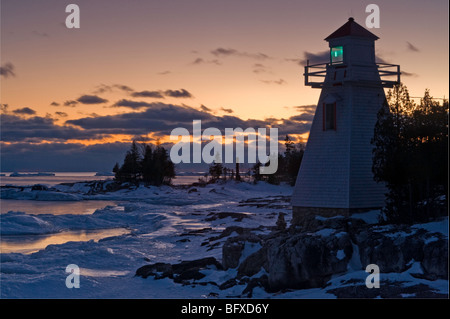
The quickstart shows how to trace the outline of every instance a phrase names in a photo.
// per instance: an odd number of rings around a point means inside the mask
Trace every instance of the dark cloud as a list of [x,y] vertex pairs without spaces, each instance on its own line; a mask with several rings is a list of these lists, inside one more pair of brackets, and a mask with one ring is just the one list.
[[0,76],[2,76],[6,78],[11,77],[9,76],[15,77],[16,75],[14,71],[14,69],[15,69],[13,64],[9,62],[6,63],[0,66]]
[[[316,64],[329,62],[330,58],[330,52],[331,51],[327,50],[326,51],[322,51],[317,53],[313,53],[306,51],[303,52],[303,57],[302,59],[298,59],[298,64],[303,66],[306,65],[308,60],[310,65],[312,64]],[[295,61],[297,60],[293,59],[291,59]]]
[[[1,162],[3,171],[14,171],[19,169],[65,171],[110,170],[116,161],[121,162],[129,144],[124,143],[97,144],[92,146],[70,143],[66,141],[77,139],[83,140],[104,138],[119,134],[129,135],[147,142],[169,135],[174,128],[183,127],[192,132],[192,120],[202,120],[202,128],[215,127],[224,132],[225,128],[262,128],[271,126],[278,128],[280,141],[284,138],[284,134],[300,134],[308,132],[315,109],[315,105],[297,106],[293,108],[299,112],[287,119],[270,118],[263,120],[248,119],[244,120],[232,115],[233,110],[224,108],[220,109],[228,114],[220,116],[211,114],[211,109],[203,105],[197,109],[184,105],[167,104],[158,102],[151,103],[122,99],[113,106],[123,106],[134,110],[129,112],[114,115],[102,116],[94,114],[75,120],[68,120],[62,125],[55,124],[68,114],[64,112],[55,112],[55,118],[34,116],[24,118],[11,112],[1,116],[1,134],[3,143],[2,147]],[[168,96],[192,96],[187,90],[178,90],[156,91]],[[78,101],[66,101],[65,105],[75,105]],[[111,88],[126,91],[122,88],[111,86]],[[44,140],[52,143],[40,144]],[[149,133],[153,133],[152,138],[147,137]],[[2,109],[6,109],[2,104]]]
[[221,107],[221,109],[219,109],[229,114],[233,113],[234,111],[232,109],[228,109]]
[[56,102],[53,101],[50,105],[53,106],[60,106],[60,104]]
[[43,140],[56,141],[65,141],[71,139],[90,139],[110,136],[100,130],[95,130],[87,131],[72,127],[66,126],[61,126],[54,124],[55,120],[50,117],[42,117],[36,116],[28,118],[24,118],[16,115],[3,114],[1,118],[1,131],[2,141],[11,142],[27,141],[40,142]]
[[252,68],[253,68],[253,73],[264,73],[268,72],[268,68],[264,65],[260,63],[255,63],[257,64],[254,64]]
[[184,89],[179,89],[181,90],[168,90],[164,91],[164,95],[167,96],[177,98],[191,98],[193,97],[191,93]]
[[282,79],[278,79],[280,80],[262,80],[260,81],[266,84],[271,84],[284,85],[288,83],[284,80]]
[[222,63],[218,60],[217,59],[211,60],[206,60],[202,58],[196,58],[191,64],[197,65],[204,64],[209,64],[222,65]]
[[87,131],[92,130],[99,130],[107,133],[118,134],[143,135],[153,132],[158,135],[165,135],[170,134],[171,130],[177,127],[192,127],[192,121],[197,119],[201,120],[210,121],[215,117],[210,114],[187,106],[182,106],[160,103],[146,103],[147,110],[140,112],[125,113],[114,115],[84,118],[66,121],[67,124],[79,126]]
[[222,57],[233,56],[250,58],[260,60],[271,59],[271,57],[263,53],[251,53],[235,50],[237,49],[225,48],[220,47],[216,49],[211,51],[212,54],[217,57]]
[[63,103],[64,106],[75,107],[78,103],[77,101],[73,100],[68,100]]
[[124,99],[121,100],[112,105],[112,107],[127,107],[133,109],[138,109],[146,107],[150,107],[154,104],[141,101],[135,101]]
[[58,112],[60,111],[56,112],[55,111],[55,115],[59,116],[60,117],[67,117],[68,115],[68,114],[64,112]]
[[126,152],[130,148],[130,143],[115,143],[96,144],[87,146],[75,143],[54,143],[34,144],[24,143],[2,144],[1,163],[1,171],[17,171],[21,170],[36,171],[86,171],[86,169],[94,171],[110,171],[116,162],[121,162]]
[[107,92],[111,92],[117,90],[123,91],[127,93],[133,92],[134,90],[128,86],[127,85],[119,84],[115,84],[109,85],[101,84],[97,86],[93,93],[96,94],[101,94]]
[[167,75],[171,73],[172,72],[168,70],[166,71],[159,72],[156,74],[161,75]]
[[411,73],[403,70],[401,72],[401,76],[410,77],[417,77],[419,76],[415,73]]
[[420,50],[415,46],[409,42],[408,41],[406,42],[407,48],[408,50],[414,52],[420,52]]
[[316,109],[317,105],[303,105],[299,106],[294,106],[295,109],[301,112],[305,113],[314,114]]
[[17,109],[12,111],[14,114],[25,115],[32,115],[36,114],[36,111],[28,107],[24,107],[24,108]]
[[202,104],[200,107],[201,110],[205,112],[211,112],[212,110],[204,105]]
[[131,93],[131,96],[136,97],[141,97],[158,98],[164,98],[163,93],[160,91],[152,91],[144,90],[146,91],[135,92]]
[[77,101],[83,104],[100,104],[108,102],[108,100],[107,100],[95,95],[83,95],[77,99]]

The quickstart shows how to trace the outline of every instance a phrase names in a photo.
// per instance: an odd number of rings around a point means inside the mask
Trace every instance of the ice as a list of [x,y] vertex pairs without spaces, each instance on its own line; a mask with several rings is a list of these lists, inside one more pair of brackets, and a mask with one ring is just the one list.
[[[219,298],[240,297],[247,285],[237,285],[221,291],[217,286],[237,276],[237,269],[218,270],[213,267],[200,271],[206,276],[199,281],[207,284],[180,285],[168,278],[157,280],[133,276],[139,267],[156,262],[172,263],[214,256],[220,263],[222,256],[222,246],[228,237],[216,239],[228,226],[237,226],[250,229],[256,234],[269,233],[276,222],[278,213],[283,212],[288,224],[291,217],[288,199],[279,207],[249,205],[246,200],[256,199],[261,203],[267,203],[278,195],[289,197],[294,189],[288,185],[236,183],[231,181],[226,183],[211,184],[204,187],[195,187],[197,191],[191,192],[180,187],[133,187],[113,192],[92,192],[89,183],[80,183],[57,185],[46,191],[33,191],[30,187],[18,188],[2,188],[1,198],[27,199],[38,201],[52,198],[48,205],[55,205],[54,199],[71,198],[75,200],[115,201],[88,214],[72,214],[70,205],[66,214],[35,214],[31,211],[21,212],[8,212],[1,215],[1,238],[12,237],[50,238],[60,234],[80,232],[101,232],[116,229],[126,229],[124,233],[85,241],[75,240],[50,244],[31,254],[12,252],[1,252],[1,298],[210,298],[210,293],[217,294]],[[356,283],[364,285],[367,274],[361,265],[358,247],[354,245],[347,272],[331,279],[326,287],[270,293],[259,287],[254,288],[252,298],[336,298],[326,290]],[[412,262],[408,270],[400,274],[382,274],[382,279],[402,280],[407,285],[423,283],[443,293],[448,292],[448,280],[429,281],[415,278],[412,274],[421,274],[420,262]],[[68,264],[77,264],[81,269],[80,289],[65,288],[66,268]],[[414,227],[447,234],[448,219],[437,222],[417,225]],[[262,248],[259,243],[246,242],[241,256],[241,260]],[[334,229],[326,228],[313,234],[319,236],[343,236],[345,232],[335,233]],[[240,213],[246,216],[239,221],[232,217],[219,218],[217,213]],[[335,257],[342,260],[345,256],[344,251],[338,250]],[[263,268],[252,278],[258,278],[266,274]],[[373,225],[380,231],[392,229]],[[357,217],[367,220],[372,214]],[[431,236],[426,240],[433,241],[438,236]],[[237,236],[238,232],[233,232],[228,236]]]

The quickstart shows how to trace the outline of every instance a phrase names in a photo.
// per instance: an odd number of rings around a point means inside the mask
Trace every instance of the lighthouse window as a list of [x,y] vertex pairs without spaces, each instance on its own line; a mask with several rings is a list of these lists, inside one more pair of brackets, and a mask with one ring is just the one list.
[[342,46],[338,46],[336,47],[332,47],[331,50],[331,63],[333,64],[338,63],[342,63],[343,61],[343,48]]
[[324,104],[324,130],[336,130],[336,105],[335,103],[332,103],[328,104]]

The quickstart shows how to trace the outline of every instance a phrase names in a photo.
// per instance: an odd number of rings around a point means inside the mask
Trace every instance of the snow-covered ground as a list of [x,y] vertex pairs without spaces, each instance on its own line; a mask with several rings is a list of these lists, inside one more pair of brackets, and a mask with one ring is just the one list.
[[[71,185],[59,185],[50,191],[12,188],[2,189],[1,199],[66,200],[78,201],[87,200],[113,201],[118,204],[98,209],[92,214],[35,214],[31,211],[21,212],[9,212],[1,215],[2,250],[0,276],[1,298],[202,298],[214,296],[221,298],[240,296],[246,286],[238,285],[222,290],[216,285],[181,285],[168,278],[154,280],[152,276],[145,279],[134,275],[140,266],[159,262],[172,263],[214,256],[220,262],[222,258],[222,245],[232,233],[225,237],[219,236],[226,227],[237,226],[254,229],[254,233],[270,233],[269,226],[274,226],[279,212],[286,213],[286,223],[290,223],[291,209],[289,202],[293,187],[285,185],[276,186],[264,183],[253,184],[229,182],[185,189],[169,187],[142,187],[132,190],[123,190],[101,194],[89,194],[89,187],[81,182]],[[354,254],[355,261],[350,264],[348,273],[331,279],[326,289],[293,290],[275,293],[268,293],[258,287],[253,290],[253,298],[335,298],[329,289],[351,285],[356,281],[363,284],[367,275],[357,263],[358,255]],[[407,283],[424,283],[438,292],[448,294],[448,281],[438,280],[432,282],[412,277],[409,273],[420,273],[420,265],[413,265],[406,273],[389,275]],[[207,276],[200,281],[220,284],[236,276],[236,270],[218,271],[214,269],[200,271]],[[80,288],[67,288],[65,282],[68,275],[65,271],[68,264],[77,264],[80,269]],[[448,219],[440,222],[419,225],[415,227],[443,233],[448,237]],[[44,248],[22,249],[28,244],[45,240],[59,244],[49,244]],[[245,246],[243,256],[250,254],[259,248],[258,244]],[[369,222],[375,221],[377,211],[358,217]],[[326,229],[317,235],[327,236]],[[260,277],[264,270],[255,276]]]

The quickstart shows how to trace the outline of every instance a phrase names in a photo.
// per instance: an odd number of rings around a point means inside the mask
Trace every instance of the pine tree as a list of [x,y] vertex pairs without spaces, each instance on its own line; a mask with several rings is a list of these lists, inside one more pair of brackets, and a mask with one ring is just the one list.
[[[407,88],[403,85],[399,85],[387,93],[387,101],[379,112],[372,143],[375,147],[373,151],[373,163],[372,170],[376,181],[386,183],[387,188],[385,214],[387,222],[410,223],[417,221],[424,221],[434,216],[441,214],[447,205],[448,181],[448,102],[444,101],[442,105],[435,101],[434,102],[427,89],[418,106],[410,100]],[[444,205],[436,200],[441,195],[445,195],[445,201]]]

